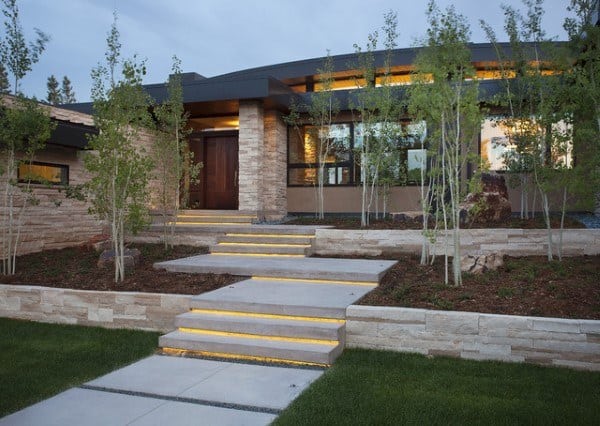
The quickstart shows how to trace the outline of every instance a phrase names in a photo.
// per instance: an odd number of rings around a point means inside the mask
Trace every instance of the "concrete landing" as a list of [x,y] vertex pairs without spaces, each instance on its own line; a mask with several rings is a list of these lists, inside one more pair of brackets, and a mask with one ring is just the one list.
[[394,265],[396,261],[378,260],[350,259],[283,257],[255,256],[215,255],[209,254],[156,263],[153,265],[157,269],[165,269],[171,272],[196,273],[228,273],[233,275],[295,278],[337,280],[366,281],[377,283],[387,270]]
[[196,425],[200,424],[221,425],[267,425],[275,419],[276,415],[322,374],[321,370],[276,367],[164,356],[152,356],[88,383],[79,388],[74,388],[1,419],[0,425],[166,425]]
[[313,282],[300,280],[254,279],[249,279],[209,292],[192,297],[191,308],[275,314],[307,316],[329,318],[345,318],[345,309],[373,289],[377,285],[355,285]]

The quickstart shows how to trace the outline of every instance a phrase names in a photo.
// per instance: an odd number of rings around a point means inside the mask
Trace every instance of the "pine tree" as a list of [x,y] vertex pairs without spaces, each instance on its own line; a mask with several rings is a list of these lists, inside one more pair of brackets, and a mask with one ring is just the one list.
[[71,82],[67,76],[66,75],[63,77],[61,91],[62,99],[62,103],[68,104],[76,102],[75,93],[73,90]]
[[59,84],[57,80],[53,74],[47,80],[47,97],[46,99],[49,104],[55,105],[63,103],[63,98],[61,93],[59,89]]
[[9,93],[10,88],[9,86],[8,75],[3,63],[0,62],[0,94],[5,93]]

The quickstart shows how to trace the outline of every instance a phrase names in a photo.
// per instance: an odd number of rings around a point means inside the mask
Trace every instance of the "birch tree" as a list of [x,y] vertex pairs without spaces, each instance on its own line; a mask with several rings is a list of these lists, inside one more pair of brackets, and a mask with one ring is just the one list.
[[[391,81],[391,68],[393,51],[397,44],[398,33],[397,28],[397,14],[391,11],[384,15],[384,23],[383,27],[385,54],[381,73],[374,62],[380,33],[376,31],[368,36],[368,41],[364,49],[355,43],[355,48],[360,76],[356,81],[358,89],[351,109],[357,114],[355,127],[359,129],[355,136],[356,157],[359,161],[361,176],[361,226],[368,226],[371,213],[378,203],[377,196],[380,187],[390,183],[389,175],[397,175],[400,171],[389,171],[393,167],[399,166],[396,161],[390,161],[398,150],[398,141],[401,135],[400,118],[402,111],[402,102]],[[381,76],[378,85],[377,76]]]
[[514,150],[505,156],[508,170],[521,175],[521,186],[528,185],[530,179],[539,197],[547,233],[547,259],[553,260],[554,246],[551,218],[551,192],[559,193],[561,202],[557,209],[562,212],[557,255],[561,257],[562,226],[569,191],[574,175],[568,171],[572,166],[569,161],[572,138],[572,111],[566,101],[565,80],[563,76],[569,73],[570,64],[564,60],[559,60],[559,51],[546,36],[541,24],[544,12],[543,0],[522,0],[526,9],[524,13],[511,6],[502,6],[505,18],[505,31],[509,39],[510,51],[503,50],[496,41],[496,36],[489,25],[482,21],[483,27],[496,50],[501,68],[503,91],[497,98],[499,104],[504,110],[498,121],[503,127]]
[[432,152],[439,157],[439,176],[434,180],[438,213],[440,208],[446,238],[445,263],[445,284],[449,283],[449,267],[448,236],[452,237],[453,258],[452,267],[454,285],[459,286],[463,282],[460,267],[460,224],[461,172],[466,164],[470,147],[479,131],[481,120],[478,99],[478,86],[468,46],[470,31],[465,17],[457,13],[452,5],[442,12],[433,1],[429,1],[427,13],[429,27],[427,34],[426,44],[419,53],[415,62],[415,76],[409,98],[410,108],[421,118],[426,120],[430,129],[429,136]]
[[[42,108],[35,99],[27,99],[19,90],[21,81],[38,61],[49,39],[47,35],[36,29],[37,38],[28,44],[19,20],[19,11],[16,0],[2,0],[2,11],[5,18],[3,35],[0,39],[0,54],[3,73],[2,92],[11,92],[12,97],[8,98],[0,96],[0,172],[3,189],[3,214],[1,234],[2,240],[2,274],[13,275],[16,271],[16,258],[20,243],[22,224],[26,209],[37,202],[31,187],[32,176],[27,172],[19,182],[18,170],[21,165],[26,172],[34,159],[34,154],[43,148],[54,127],[47,111]],[[12,81],[12,90],[8,81]]]
[[190,132],[187,128],[187,114],[184,109],[183,100],[183,91],[181,77],[181,62],[175,55],[173,59],[172,72],[167,83],[168,98],[161,104],[156,106],[154,110],[157,124],[157,133],[153,147],[153,157],[158,175],[159,189],[158,204],[162,216],[163,230],[163,240],[166,250],[171,243],[174,230],[174,222],[177,217],[180,207],[182,178],[185,170],[192,180],[197,179],[201,163],[194,164],[186,145],[187,137]]
[[124,254],[124,239],[127,231],[135,233],[147,223],[147,186],[152,165],[151,161],[139,144],[143,131],[151,127],[151,118],[149,112],[150,100],[143,90],[141,84],[145,69],[144,62],[137,63],[136,58],[121,61],[119,34],[116,23],[118,19],[116,15],[107,38],[107,50],[105,54],[105,64],[99,64],[92,72],[93,85],[92,92],[94,111],[94,123],[99,133],[90,137],[89,146],[94,151],[85,157],[85,165],[91,176],[87,188],[91,196],[92,210],[101,219],[109,222],[111,239],[115,256],[115,282],[122,281],[125,275]]

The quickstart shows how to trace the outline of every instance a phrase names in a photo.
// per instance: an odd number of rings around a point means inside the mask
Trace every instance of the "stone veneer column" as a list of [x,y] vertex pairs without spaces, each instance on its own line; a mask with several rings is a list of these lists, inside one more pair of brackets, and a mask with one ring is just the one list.
[[287,213],[287,128],[279,112],[275,111],[269,111],[265,113],[264,122],[264,148],[262,184],[263,192],[263,211],[264,217],[268,220],[275,220],[283,218]]
[[262,101],[240,101],[239,108],[239,210],[251,212],[255,212],[262,217],[263,201],[262,185],[264,133],[264,115]]

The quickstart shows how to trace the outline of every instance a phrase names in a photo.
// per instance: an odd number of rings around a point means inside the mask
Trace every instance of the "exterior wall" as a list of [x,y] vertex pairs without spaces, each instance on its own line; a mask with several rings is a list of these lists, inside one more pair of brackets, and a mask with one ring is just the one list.
[[434,311],[421,309],[363,306],[353,305],[347,308],[346,343],[349,347],[356,347],[418,353],[436,356],[448,356],[479,360],[493,360],[563,366],[600,371],[600,321],[499,315],[464,312]]
[[[51,187],[44,185],[32,185],[33,195],[39,203],[26,206],[21,220],[22,226],[18,254],[23,254],[40,251],[47,249],[57,249],[84,243],[95,235],[103,233],[103,223],[88,213],[89,203],[67,198],[57,187]],[[44,150],[35,155],[35,161],[38,161],[69,166],[69,182],[73,185],[83,184],[88,178],[84,168],[82,151],[67,148],[48,145]],[[15,212],[23,205],[24,197],[16,198]],[[0,209],[0,222],[8,213],[8,209],[2,205]],[[4,184],[3,178],[0,182]]]
[[268,111],[264,117],[264,159],[262,167],[263,177],[262,185],[263,191],[263,216],[268,220],[273,220],[280,219],[287,214],[287,191],[286,184],[287,162],[287,127],[281,117],[280,113],[273,111]]
[[166,332],[174,329],[174,319],[176,315],[186,312],[190,309],[191,296],[152,293],[86,291],[33,286],[0,285],[0,317],[4,317],[53,323],[74,324],[112,328],[124,328],[161,331]]
[[[361,187],[353,186],[340,186],[338,187],[324,187],[324,209],[326,213],[361,213]],[[416,186],[407,186],[405,187],[392,187],[389,194],[387,212],[413,211],[420,210],[420,187]],[[292,213],[297,212],[308,213],[316,211],[316,192],[314,187],[287,187],[288,211]],[[382,200],[380,196],[379,208],[380,213],[383,209]]]
[[[36,205],[28,205],[25,209],[21,220],[22,224],[18,254],[25,254],[50,249],[59,249],[84,243],[94,236],[107,232],[105,224],[94,216],[88,213],[89,203],[67,198],[64,192],[57,187],[35,184],[31,186],[34,196],[38,202]],[[85,183],[89,179],[89,175],[85,169],[84,162],[85,151],[54,145],[46,145],[45,149],[35,154],[34,161],[63,165],[67,165],[69,169],[69,185],[79,185]],[[45,106],[52,117],[59,120],[93,126],[93,117],[88,115],[50,106]],[[151,153],[152,143],[152,135],[143,132],[137,142],[139,147],[147,153]],[[155,193],[158,186],[158,180],[154,178],[150,180],[150,191]],[[8,213],[8,209],[0,205],[0,224]],[[22,206],[24,198],[20,197],[16,199],[16,208]],[[4,184],[6,177],[2,176],[0,180],[0,185]]]
[[[314,247],[315,253],[321,255],[343,254],[362,255],[380,255],[384,253],[405,253],[420,254],[423,237],[420,230],[351,230],[317,229]],[[461,231],[461,254],[473,254],[502,253],[515,256],[542,255],[546,253],[547,248],[547,237],[546,230],[540,229],[533,230],[513,229],[470,229]],[[563,255],[567,256],[590,255],[600,254],[600,229],[565,229],[563,233]],[[445,240],[441,232],[433,249],[436,254],[443,255],[445,248]],[[448,253],[452,254],[451,237],[449,234]],[[554,241],[558,242],[558,231],[554,230]]]
[[262,212],[263,208],[263,156],[264,152],[263,148],[264,140],[264,113],[261,101],[240,101],[239,108],[239,210],[251,212]]

